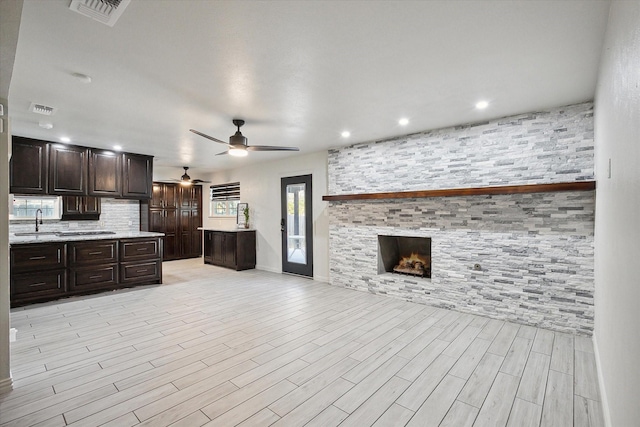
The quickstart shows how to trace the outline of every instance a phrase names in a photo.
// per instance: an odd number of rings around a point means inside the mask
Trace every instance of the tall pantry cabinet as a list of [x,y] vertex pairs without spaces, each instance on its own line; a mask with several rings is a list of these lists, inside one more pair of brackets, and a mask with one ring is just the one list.
[[164,233],[164,260],[171,260],[198,257],[202,255],[202,231],[197,229],[202,226],[202,186],[194,185],[185,186],[178,183],[171,183],[153,182],[152,197],[149,201],[142,201],[140,205],[141,231],[147,231],[160,232]]

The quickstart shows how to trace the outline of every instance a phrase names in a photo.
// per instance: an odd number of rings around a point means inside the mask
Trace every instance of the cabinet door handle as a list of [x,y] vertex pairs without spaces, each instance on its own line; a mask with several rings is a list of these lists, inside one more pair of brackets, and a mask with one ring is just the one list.
[[100,251],[96,251],[98,252],[90,252],[89,255],[99,255],[103,253]]
[[31,260],[37,260],[46,259],[46,256],[34,256],[29,258]]
[[101,275],[92,275],[94,276],[90,276],[89,279],[93,280],[94,279],[98,279],[102,277]]
[[149,249],[147,248],[137,248],[136,251],[146,251]]
[[40,282],[36,283],[30,284],[30,287],[43,286],[47,284],[46,282]]

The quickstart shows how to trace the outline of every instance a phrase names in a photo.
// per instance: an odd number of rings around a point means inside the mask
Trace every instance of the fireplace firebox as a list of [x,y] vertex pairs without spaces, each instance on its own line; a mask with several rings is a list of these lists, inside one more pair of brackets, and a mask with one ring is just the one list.
[[431,238],[425,237],[394,236],[378,235],[378,274],[394,273],[427,278],[431,278]]

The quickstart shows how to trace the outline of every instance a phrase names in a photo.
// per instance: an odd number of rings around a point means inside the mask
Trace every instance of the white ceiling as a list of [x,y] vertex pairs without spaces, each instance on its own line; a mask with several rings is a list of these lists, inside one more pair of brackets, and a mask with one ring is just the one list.
[[[155,155],[156,166],[191,166],[192,175],[296,154],[252,152],[246,159],[215,155],[226,148],[189,132],[190,127],[224,140],[235,131],[230,119],[239,117],[247,121],[242,130],[250,144],[299,146],[303,154],[349,144],[591,100],[594,96],[598,67],[610,2],[594,0],[508,1],[245,1],[133,0],[113,28],[70,11],[70,0],[25,0],[9,97],[13,134],[56,141],[65,134],[76,144],[108,149],[118,143],[127,151]],[[27,111],[33,101],[58,108],[50,118]],[[92,76],[92,83],[84,84],[71,73],[83,73]],[[486,111],[475,110],[474,104],[481,99],[491,101]],[[51,121],[55,127],[48,131],[37,126],[40,120]],[[411,120],[405,128],[396,123],[401,116]],[[344,129],[352,133],[347,141],[339,135]]]

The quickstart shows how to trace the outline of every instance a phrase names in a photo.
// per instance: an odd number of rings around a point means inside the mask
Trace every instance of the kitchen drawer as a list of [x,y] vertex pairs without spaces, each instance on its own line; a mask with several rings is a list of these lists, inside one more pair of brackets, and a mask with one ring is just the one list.
[[104,265],[70,269],[69,288],[72,291],[77,291],[85,289],[96,289],[112,287],[118,285],[118,267],[117,263],[109,265]]
[[118,263],[118,240],[100,240],[98,241],[76,242],[69,244],[69,265],[72,267],[78,265],[97,264]]
[[65,243],[50,243],[45,244],[31,244],[20,246],[12,246],[10,252],[10,267],[12,273],[18,273],[57,269],[66,267],[66,247]]
[[154,238],[152,239],[133,239],[129,240],[125,239],[120,241],[120,260],[125,262],[158,258],[161,258],[161,242],[160,238]]
[[63,295],[66,291],[66,269],[53,270],[38,272],[32,272],[21,274],[12,274],[10,281],[10,293],[11,301],[29,300],[59,296]]
[[155,282],[160,283],[162,275],[162,260],[152,260],[145,262],[140,262],[120,263],[120,283],[125,284],[131,282]]

